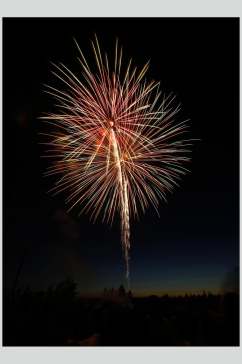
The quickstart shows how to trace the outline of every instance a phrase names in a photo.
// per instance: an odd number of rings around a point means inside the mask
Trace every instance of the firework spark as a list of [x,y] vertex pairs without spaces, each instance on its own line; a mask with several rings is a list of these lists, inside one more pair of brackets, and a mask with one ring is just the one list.
[[183,138],[188,126],[186,121],[175,123],[174,118],[181,105],[174,106],[174,95],[165,96],[159,89],[159,82],[148,82],[144,77],[148,68],[148,63],[139,71],[133,66],[131,59],[124,67],[122,57],[122,50],[116,41],[114,60],[111,64],[107,55],[101,52],[97,36],[92,44],[95,58],[95,69],[92,70],[78,45],[79,59],[82,71],[80,76],[73,73],[63,64],[55,65],[54,75],[62,81],[64,86],[61,90],[47,85],[47,92],[58,100],[58,113],[50,113],[42,118],[53,127],[53,131],[46,133],[48,146],[47,155],[52,160],[46,175],[57,175],[58,179],[51,192],[58,193],[67,190],[69,194],[66,200],[70,210],[78,205],[80,213],[89,211],[94,221],[101,213],[107,222],[112,223],[115,213],[119,212],[121,223],[121,239],[126,265],[126,275],[128,280],[129,274],[130,227],[130,221],[139,217],[139,213],[145,211],[150,204],[158,211],[159,200],[166,200],[166,193],[171,192],[182,174],[186,173],[183,163],[190,159],[188,154],[191,141]]

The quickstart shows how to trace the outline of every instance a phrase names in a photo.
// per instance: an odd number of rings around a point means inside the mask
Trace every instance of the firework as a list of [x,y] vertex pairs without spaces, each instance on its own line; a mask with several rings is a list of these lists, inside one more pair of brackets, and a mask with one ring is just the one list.
[[104,220],[112,224],[115,213],[119,214],[121,222],[121,239],[126,265],[126,275],[128,280],[129,273],[130,223],[151,205],[158,211],[159,200],[166,200],[166,193],[172,191],[180,178],[188,170],[182,165],[189,160],[189,151],[190,141],[183,138],[188,126],[186,121],[175,123],[174,118],[181,106],[175,104],[173,95],[166,96],[160,91],[159,82],[152,81],[148,82],[145,78],[149,63],[139,70],[132,65],[132,60],[126,63],[123,60],[123,52],[117,40],[112,63],[106,54],[102,53],[96,36],[92,46],[95,59],[95,66],[91,68],[77,43],[81,75],[73,74],[64,64],[54,65],[53,74],[63,82],[62,90],[47,85],[47,92],[58,100],[57,112],[48,114],[42,118],[53,127],[46,135],[48,140],[44,143],[48,145],[47,154],[51,162],[46,174],[59,176],[52,191],[52,193],[68,192],[66,201],[70,210],[78,206],[79,213],[88,212],[94,221],[100,214]]

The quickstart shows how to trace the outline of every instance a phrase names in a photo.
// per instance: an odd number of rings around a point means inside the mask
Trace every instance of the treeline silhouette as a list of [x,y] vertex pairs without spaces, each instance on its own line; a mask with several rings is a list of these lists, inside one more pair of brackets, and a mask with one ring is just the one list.
[[80,297],[77,293],[77,284],[69,278],[55,286],[50,287],[45,291],[33,292],[30,288],[18,289],[10,294],[5,293],[3,304],[3,346],[66,346],[73,345],[84,346],[88,345],[115,346],[239,346],[239,294],[234,292],[218,295],[204,293],[199,295],[189,295],[173,297],[166,295],[159,297],[154,295],[141,298],[134,297],[121,286],[116,290],[105,289],[102,296],[98,298],[88,298]]

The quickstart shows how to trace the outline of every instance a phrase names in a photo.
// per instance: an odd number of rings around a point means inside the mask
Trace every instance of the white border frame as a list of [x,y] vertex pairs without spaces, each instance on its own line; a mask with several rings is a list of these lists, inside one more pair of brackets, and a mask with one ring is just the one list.
[[[43,0],[39,1],[29,0],[1,0],[1,17],[117,17],[240,17],[241,11],[241,1],[237,0],[224,1],[205,0],[201,1],[191,0],[169,0],[165,2],[161,0],[149,0],[145,2],[141,0],[90,0],[86,1],[76,0],[69,0],[65,2],[60,0]],[[229,363],[237,364],[242,362],[242,356],[240,347],[170,347],[132,347],[128,348],[120,347],[107,348],[103,347],[83,348],[71,347],[72,348],[59,347],[43,348],[24,347],[18,348],[12,347],[0,347],[0,360],[3,364],[8,363],[43,364],[43,362],[50,363],[65,363],[74,359],[82,360],[86,363],[97,363],[113,364],[138,362],[140,363],[168,361],[170,363],[176,362],[189,364],[194,363],[199,364],[220,362],[218,364]],[[2,300],[0,300],[0,324],[2,324]],[[2,268],[0,274],[0,287],[2,296]],[[2,148],[0,148],[0,161],[2,174]],[[0,232],[2,237],[2,215],[0,221]],[[2,204],[2,186],[1,184],[0,200]],[[2,125],[1,123],[0,138],[2,142]],[[0,254],[0,260],[2,263],[2,244]],[[2,342],[2,329],[0,335],[0,346]],[[0,104],[2,112],[2,93]],[[0,33],[2,42],[2,26]],[[240,155],[240,170],[241,168],[241,153]],[[240,140],[242,135],[240,127]],[[241,279],[240,281],[240,293],[241,291]],[[240,328],[241,326],[241,314],[240,316]],[[241,225],[241,214],[240,216],[240,227]],[[240,262],[241,260],[241,249],[240,251]]]

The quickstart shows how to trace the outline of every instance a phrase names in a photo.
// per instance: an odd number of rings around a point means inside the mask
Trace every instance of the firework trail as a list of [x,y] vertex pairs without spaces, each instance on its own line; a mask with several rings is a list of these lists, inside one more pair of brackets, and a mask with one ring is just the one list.
[[132,65],[132,59],[124,66],[122,49],[116,44],[113,64],[109,63],[108,55],[101,52],[97,36],[92,44],[95,58],[95,67],[91,68],[78,45],[81,75],[74,74],[63,64],[55,65],[54,75],[64,84],[61,90],[48,85],[46,91],[58,100],[57,113],[50,113],[41,118],[53,127],[53,132],[42,133],[47,137],[47,156],[51,161],[46,175],[59,175],[54,188],[50,191],[57,193],[68,190],[69,194],[66,200],[72,210],[77,205],[81,212],[91,212],[91,217],[94,221],[101,213],[104,220],[112,224],[115,212],[119,213],[121,221],[121,239],[126,265],[126,276],[129,280],[130,221],[139,217],[139,211],[144,212],[150,203],[158,211],[159,200],[166,200],[166,193],[171,192],[182,174],[188,170],[182,164],[190,160],[188,156],[190,141],[182,137],[188,127],[186,121],[174,123],[174,118],[181,105],[174,106],[174,95],[165,96],[159,89],[159,82],[144,80],[148,67],[148,63],[139,71]]

